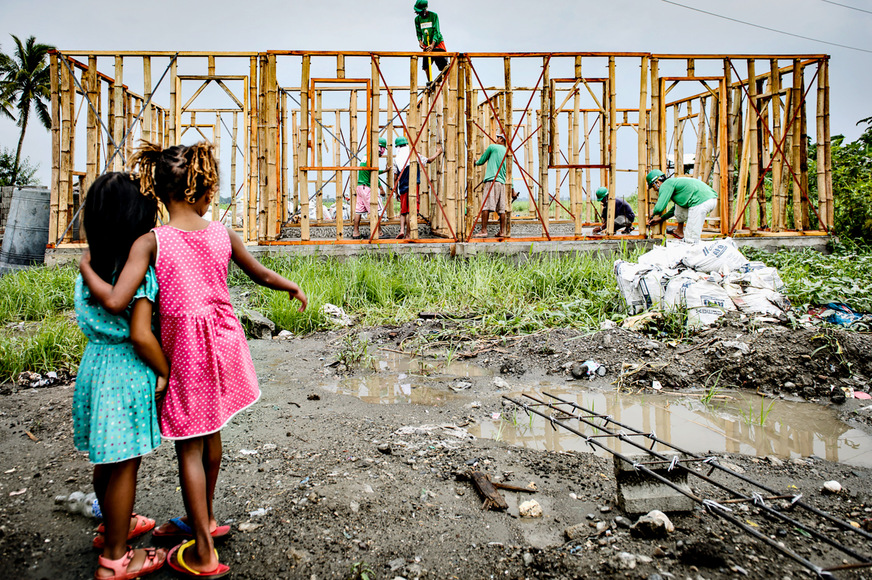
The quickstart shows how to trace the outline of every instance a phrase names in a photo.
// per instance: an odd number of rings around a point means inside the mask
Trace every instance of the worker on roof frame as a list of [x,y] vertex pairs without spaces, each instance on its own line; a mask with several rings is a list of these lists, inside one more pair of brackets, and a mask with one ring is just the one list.
[[[414,7],[416,14],[415,21],[415,28],[419,45],[425,53],[440,52],[446,52],[444,41],[440,28],[437,14],[428,10],[428,0],[416,0]],[[448,61],[445,56],[435,56],[431,58],[441,73],[447,65]],[[422,60],[422,67],[426,74],[427,82],[431,83],[430,64],[431,57],[425,56]]]

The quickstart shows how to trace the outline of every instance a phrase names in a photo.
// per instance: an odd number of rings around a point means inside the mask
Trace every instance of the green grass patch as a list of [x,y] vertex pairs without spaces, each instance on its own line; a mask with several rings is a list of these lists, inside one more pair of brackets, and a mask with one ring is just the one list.
[[13,379],[20,373],[26,370],[43,374],[50,371],[68,370],[75,373],[88,341],[79,329],[75,321],[65,315],[53,314],[43,319],[34,328],[21,331],[7,328],[0,332],[0,382]]
[[864,246],[835,244],[833,253],[826,255],[810,249],[798,250],[781,250],[775,253],[771,253],[753,249],[742,249],[748,259],[764,261],[767,265],[776,267],[785,285],[784,291],[795,307],[833,302],[841,302],[860,312],[872,312],[872,247]]
[[[501,257],[484,255],[462,260],[440,257],[398,256],[381,257],[366,255],[344,261],[315,258],[276,257],[264,259],[264,264],[301,285],[310,300],[306,313],[297,313],[297,304],[289,301],[287,295],[256,287],[252,290],[252,303],[283,329],[304,333],[324,328],[327,323],[320,311],[322,305],[330,303],[340,306],[365,325],[397,324],[417,318],[419,312],[430,311],[451,314],[470,320],[469,329],[473,334],[498,335],[531,332],[549,327],[596,328],[602,319],[619,317],[622,303],[612,272],[615,258],[636,259],[625,249],[621,255],[582,252],[562,257],[530,257],[517,263]],[[237,272],[232,282],[253,286],[242,274]]]

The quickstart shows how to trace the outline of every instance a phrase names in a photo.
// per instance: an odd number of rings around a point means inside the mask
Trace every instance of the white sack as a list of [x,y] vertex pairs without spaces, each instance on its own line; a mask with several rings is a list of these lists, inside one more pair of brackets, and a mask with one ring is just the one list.
[[730,237],[709,242],[702,242],[689,247],[689,251],[682,261],[687,267],[698,271],[710,273],[715,272],[727,273],[745,267],[749,262],[739,251],[734,241]]
[[625,302],[628,314],[632,315],[642,312],[645,308],[645,300],[638,287],[638,276],[640,272],[650,270],[650,266],[630,263],[622,260],[617,260],[614,265],[614,270],[618,286],[621,292]]

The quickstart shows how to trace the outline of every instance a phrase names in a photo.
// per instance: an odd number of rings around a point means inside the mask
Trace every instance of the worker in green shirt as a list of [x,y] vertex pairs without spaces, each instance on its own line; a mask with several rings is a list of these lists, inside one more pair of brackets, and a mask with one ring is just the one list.
[[[647,186],[658,192],[658,198],[651,217],[647,223],[649,227],[665,221],[674,215],[678,223],[677,228],[671,233],[675,237],[691,243],[696,243],[700,241],[702,229],[707,215],[717,206],[718,197],[716,192],[704,182],[698,179],[683,177],[673,177],[667,179],[663,172],[655,169],[649,172],[646,176]],[[668,212],[663,213],[671,200],[674,206]]]
[[510,207],[507,197],[505,184],[506,180],[506,170],[509,160],[507,156],[506,139],[504,135],[500,134],[496,136],[496,142],[488,146],[479,159],[475,163],[476,167],[487,164],[485,170],[482,216],[480,232],[473,237],[482,238],[487,237],[487,232],[490,212],[494,211],[498,213],[500,227],[498,237],[506,237],[508,230],[507,224]]
[[[419,45],[426,53],[439,52],[446,52],[444,41],[440,28],[437,14],[428,10],[428,0],[416,0],[414,7],[416,14],[415,21],[415,28]],[[422,60],[422,66],[427,78],[427,83],[431,82],[430,65],[431,57],[425,56]],[[448,61],[446,57],[434,56],[432,60],[440,72],[446,67]]]
[[[357,171],[358,177],[356,191],[356,202],[355,213],[353,221],[353,239],[362,239],[359,228],[362,215],[369,213],[370,209],[371,183],[371,171]],[[383,157],[386,151],[387,143],[386,138],[380,138],[378,144],[378,156]],[[360,167],[367,167],[369,162],[369,158],[366,161],[360,164]],[[379,198],[379,211],[381,212],[383,205]],[[379,190],[382,195],[384,194],[383,190],[379,184]],[[383,174],[387,169],[378,171]]]

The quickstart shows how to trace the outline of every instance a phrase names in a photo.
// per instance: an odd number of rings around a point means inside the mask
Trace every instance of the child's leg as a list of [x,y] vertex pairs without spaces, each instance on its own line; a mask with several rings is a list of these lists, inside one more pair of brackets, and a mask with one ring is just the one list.
[[218,525],[214,515],[213,506],[213,497],[221,465],[222,455],[222,443],[220,432],[204,437],[204,443],[203,464],[206,477],[208,510],[210,525],[209,523],[209,531]]
[[[177,441],[176,448],[183,499],[187,515],[187,522],[194,532],[195,545],[185,551],[185,564],[198,571],[205,572],[215,570],[218,565],[214,552],[213,540],[210,533],[211,499],[209,477],[206,473],[211,473],[211,465],[207,458],[207,440],[211,437],[198,437]],[[211,487],[214,491],[214,482]]]
[[[102,556],[110,560],[118,560],[127,553],[127,539],[135,497],[137,475],[141,460],[139,457],[121,462],[95,466],[94,475],[94,486],[103,514],[105,543]],[[128,568],[131,571],[140,569],[146,557],[145,550],[137,550]],[[107,568],[99,567],[96,576],[112,577],[112,571]]]

